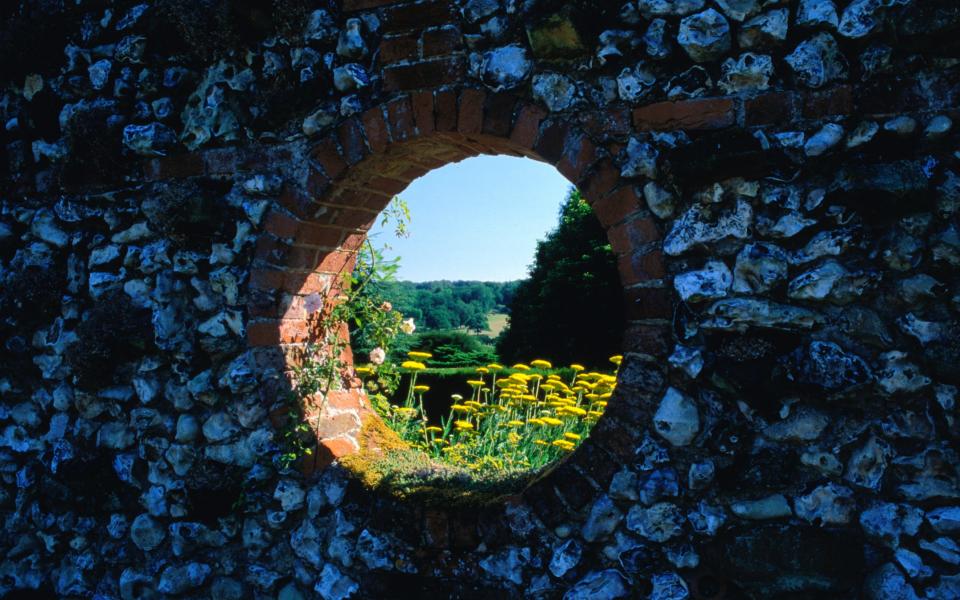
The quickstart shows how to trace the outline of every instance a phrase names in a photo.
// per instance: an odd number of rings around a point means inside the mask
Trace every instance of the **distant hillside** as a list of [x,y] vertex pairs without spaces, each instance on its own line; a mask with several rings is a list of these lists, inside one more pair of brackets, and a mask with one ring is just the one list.
[[[495,330],[487,320],[490,313],[507,313],[519,281],[504,282],[453,281],[408,282],[403,281],[377,283],[383,296],[391,301],[395,308],[415,320],[419,330],[445,330],[462,328],[478,332]],[[498,323],[497,334],[503,327]]]

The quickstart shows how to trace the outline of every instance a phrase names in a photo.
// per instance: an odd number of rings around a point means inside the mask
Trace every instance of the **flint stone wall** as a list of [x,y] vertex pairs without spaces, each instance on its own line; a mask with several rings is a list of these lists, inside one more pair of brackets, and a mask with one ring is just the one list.
[[[426,1],[123,2],[46,0],[3,7],[0,251],[0,477],[0,592],[76,598],[381,598],[403,596],[617,598],[954,598],[960,596],[957,386],[960,382],[960,135],[960,11],[952,0],[704,0],[615,2],[510,0]],[[476,154],[521,154],[549,162],[586,193],[617,252],[629,317],[618,393],[592,436],[570,457],[507,502],[471,509],[429,508],[367,493],[336,459],[357,450],[366,403],[348,369],[341,390],[304,408],[321,442],[302,472],[276,467],[289,375],[306,342],[318,338],[317,311],[328,305],[365,232],[392,195],[432,168]]]

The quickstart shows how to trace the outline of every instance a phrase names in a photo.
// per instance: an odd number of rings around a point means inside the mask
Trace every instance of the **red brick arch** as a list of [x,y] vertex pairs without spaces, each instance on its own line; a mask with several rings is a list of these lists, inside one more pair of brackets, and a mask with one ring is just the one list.
[[[662,256],[655,243],[661,238],[660,228],[641,205],[641,193],[633,184],[623,184],[609,156],[619,148],[605,148],[582,123],[549,117],[544,110],[507,94],[491,94],[477,89],[439,90],[403,95],[343,121],[307,150],[309,168],[304,189],[287,188],[280,206],[265,216],[265,234],[257,247],[257,267],[251,275],[251,297],[255,300],[257,292],[283,291],[279,302],[265,307],[254,302],[247,332],[249,346],[280,346],[289,366],[296,363],[299,350],[323,337],[316,320],[304,308],[308,295],[321,294],[327,306],[339,292],[337,283],[353,266],[356,252],[382,209],[415,179],[440,166],[482,154],[524,156],[554,165],[568,180],[584,191],[618,256],[631,325],[625,334],[624,349],[652,360],[666,355],[671,302],[669,292],[659,283],[665,272]],[[359,428],[366,409],[362,395],[356,388],[332,395],[317,421],[322,445],[320,459],[324,461],[356,451]],[[585,460],[592,464],[600,450],[608,459],[631,452],[632,438],[621,435],[631,421],[627,407],[614,403],[589,443],[570,460],[567,469]],[[341,358],[352,367],[350,351]],[[623,120],[621,114],[596,117]]]

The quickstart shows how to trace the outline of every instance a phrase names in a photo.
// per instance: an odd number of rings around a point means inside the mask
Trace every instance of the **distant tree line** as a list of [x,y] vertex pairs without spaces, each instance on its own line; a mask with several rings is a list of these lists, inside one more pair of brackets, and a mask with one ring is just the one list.
[[394,307],[408,317],[412,317],[420,330],[443,330],[463,328],[479,332],[488,328],[487,315],[492,312],[507,312],[519,282],[439,281],[424,282],[388,281],[378,282],[383,296],[390,299]]

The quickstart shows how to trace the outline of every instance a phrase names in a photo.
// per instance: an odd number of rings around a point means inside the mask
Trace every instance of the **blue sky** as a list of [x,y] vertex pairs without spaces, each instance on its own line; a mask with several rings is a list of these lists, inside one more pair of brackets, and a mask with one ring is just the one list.
[[528,159],[503,156],[480,156],[439,168],[416,180],[399,196],[408,203],[412,215],[408,238],[396,238],[391,225],[383,229],[379,221],[371,232],[375,246],[389,245],[386,257],[401,257],[398,279],[413,281],[458,280],[507,281],[527,277],[527,266],[532,262],[536,242],[556,225],[559,208],[571,184],[552,166]]

